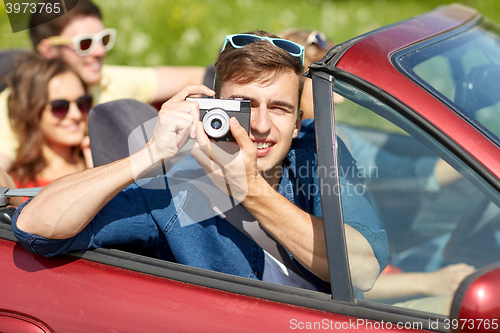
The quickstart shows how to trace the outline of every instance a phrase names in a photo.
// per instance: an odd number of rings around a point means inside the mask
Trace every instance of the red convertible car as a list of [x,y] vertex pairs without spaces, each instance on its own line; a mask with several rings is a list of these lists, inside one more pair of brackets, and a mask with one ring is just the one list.
[[[387,233],[390,247],[390,265],[399,271],[429,273],[450,265],[462,263],[475,267],[476,271],[466,278],[453,294],[440,296],[416,295],[378,299],[359,297],[352,288],[344,234],[340,196],[334,191],[321,191],[332,294],[294,288],[194,268],[119,249],[99,249],[50,258],[33,255],[17,244],[8,222],[13,208],[2,208],[0,228],[0,332],[283,332],[293,330],[322,330],[379,331],[399,330],[453,332],[500,332],[500,28],[473,9],[455,4],[374,31],[337,45],[320,61],[310,66],[309,72],[313,85],[319,168],[336,171],[321,173],[320,188],[336,188],[339,173],[353,172],[337,168],[336,137],[342,138],[357,161],[357,169],[366,179],[365,185],[356,189],[369,192],[374,208]],[[343,103],[333,104],[334,92],[346,98]],[[433,308],[434,300],[444,301],[445,307]],[[410,306],[421,301],[424,307]],[[0,192],[0,205],[5,195]]]

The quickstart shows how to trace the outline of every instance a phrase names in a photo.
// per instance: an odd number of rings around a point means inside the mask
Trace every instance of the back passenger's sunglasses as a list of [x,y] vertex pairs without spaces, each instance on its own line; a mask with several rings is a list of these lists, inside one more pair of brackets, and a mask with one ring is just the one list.
[[[60,99],[58,100],[50,101],[47,103],[51,105],[51,111],[54,116],[61,119],[65,118],[69,110],[70,105],[71,101]],[[87,115],[91,109],[92,103],[92,96],[88,95],[85,95],[78,98],[75,102],[80,111],[83,115]]]
[[100,42],[106,52],[112,49],[114,45],[116,36],[116,30],[111,28],[100,31],[101,32],[94,34],[83,34],[75,36],[71,38],[67,38],[59,36],[53,36],[46,39],[51,43],[51,45],[57,46],[73,44],[75,52],[80,56],[86,56],[91,54],[95,49]]
[[329,49],[326,37],[324,33],[315,30],[311,32],[307,39],[306,43],[307,47],[308,45],[315,44],[319,47],[326,51],[330,50]]
[[236,34],[234,35],[227,35],[224,42],[221,52],[226,48],[227,42],[230,42],[233,48],[241,48],[247,45],[257,41],[261,41],[265,40],[268,41],[275,46],[280,48],[286,51],[293,56],[299,58],[304,64],[304,50],[305,50],[303,46],[294,42],[285,39],[277,38],[272,38],[260,36],[249,34]]

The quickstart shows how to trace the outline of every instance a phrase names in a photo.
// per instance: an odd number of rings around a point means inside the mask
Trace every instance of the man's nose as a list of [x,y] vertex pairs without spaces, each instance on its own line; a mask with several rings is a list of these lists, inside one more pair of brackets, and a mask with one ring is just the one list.
[[270,115],[265,105],[262,105],[257,108],[252,108],[251,119],[250,123],[252,131],[259,134],[265,134],[269,132],[271,128],[271,122]]

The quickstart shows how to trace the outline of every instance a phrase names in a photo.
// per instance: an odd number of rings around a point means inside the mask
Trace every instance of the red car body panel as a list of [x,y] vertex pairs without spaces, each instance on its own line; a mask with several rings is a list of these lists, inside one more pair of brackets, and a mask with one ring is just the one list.
[[[477,17],[477,11],[458,5],[453,5],[407,21],[399,25],[387,29],[363,39],[348,49],[339,61],[336,67],[351,73],[368,82],[380,88],[414,110],[418,110],[419,115],[423,117],[451,139],[458,143],[471,155],[478,160],[492,173],[500,179],[500,156],[497,146],[449,108],[395,68],[390,59],[391,55],[404,48],[439,34],[464,25]],[[380,75],[381,71],[385,75]]]
[[[0,283],[0,315],[2,309],[14,313],[35,315],[55,332],[139,332],[166,332],[284,332],[294,328],[299,329],[315,323],[324,327],[353,328],[360,332],[371,331],[373,326],[384,332],[384,326],[377,322],[250,297],[153,276],[69,256],[46,258],[30,253],[14,242],[0,239],[0,270],[3,277],[9,276],[9,283]],[[20,315],[18,325],[26,325]],[[9,327],[16,323],[10,320]]]
[[48,333],[52,332],[47,326],[37,320],[31,318],[20,314],[9,312],[0,311],[0,328],[2,333],[17,333],[21,332],[26,333]]
[[500,290],[498,287],[498,281],[500,281],[500,269],[497,269],[480,276],[469,285],[462,299],[460,311],[458,317],[461,318],[459,327],[461,332],[484,332],[499,331],[500,322]]

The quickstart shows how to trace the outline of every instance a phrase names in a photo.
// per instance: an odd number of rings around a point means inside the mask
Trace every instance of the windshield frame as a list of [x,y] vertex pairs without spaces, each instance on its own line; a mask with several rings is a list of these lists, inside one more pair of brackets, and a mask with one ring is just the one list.
[[[500,147],[500,136],[495,135],[467,111],[465,111],[425,81],[413,71],[413,67],[425,61],[419,61],[409,60],[411,56],[437,44],[448,41],[452,38],[457,37],[461,37],[475,29],[481,30],[483,33],[480,35],[492,34],[491,30],[487,29],[489,27],[495,27],[500,31],[500,26],[492,21],[483,16],[481,18],[452,31],[435,37],[396,52],[390,58],[391,62],[396,69],[427,91],[433,96],[451,109],[478,130],[481,134]],[[442,53],[433,53],[431,57]],[[496,35],[500,38],[500,33]]]

